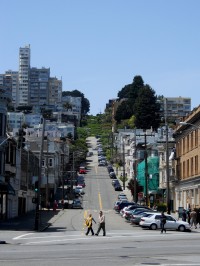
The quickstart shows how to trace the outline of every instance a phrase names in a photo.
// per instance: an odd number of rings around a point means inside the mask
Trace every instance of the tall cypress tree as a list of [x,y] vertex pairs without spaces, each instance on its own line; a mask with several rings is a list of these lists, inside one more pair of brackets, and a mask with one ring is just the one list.
[[153,130],[155,130],[159,127],[160,121],[160,117],[159,113],[160,107],[159,103],[157,103],[157,97],[155,96],[155,92],[149,85],[145,85],[144,87],[139,90],[138,96],[135,102],[134,107],[134,114],[136,118],[135,123],[136,128],[149,129],[152,127]]

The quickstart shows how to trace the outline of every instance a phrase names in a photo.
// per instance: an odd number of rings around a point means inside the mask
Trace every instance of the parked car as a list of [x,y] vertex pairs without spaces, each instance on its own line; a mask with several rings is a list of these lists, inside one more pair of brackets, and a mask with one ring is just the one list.
[[124,199],[123,200],[119,200],[114,203],[114,210],[117,205],[118,205],[122,202],[130,202],[128,200]]
[[146,212],[150,211],[148,212],[153,212],[153,210],[149,208],[141,208],[141,206],[137,208],[136,208],[133,210],[127,211],[125,215],[124,213],[124,218],[129,221],[131,222],[135,216],[136,217],[137,215],[141,215],[139,214]]
[[77,178],[77,182],[80,182],[85,181],[85,177],[80,175],[78,175]]
[[[137,213],[132,214],[130,218],[130,223],[132,224],[139,225],[140,222],[142,217],[149,217],[152,213],[153,212],[149,210],[145,210],[145,211]],[[156,211],[153,211],[154,214]]]
[[121,192],[118,196],[119,201],[121,198],[126,198],[127,200],[127,198],[126,194],[122,193]]
[[86,174],[87,172],[85,168],[86,167],[81,166],[79,169],[79,174]]
[[116,185],[120,185],[120,183],[118,179],[113,179],[112,181],[112,185],[115,186]]
[[112,166],[109,166],[107,167],[108,173],[113,172],[114,172],[114,170]]
[[84,195],[85,193],[82,186],[76,186],[74,190],[75,191],[75,195],[76,194]]
[[127,215],[127,217],[129,213],[131,217],[132,212],[133,212],[137,211],[135,210],[142,207],[141,206],[136,204],[128,206],[127,206],[123,208],[120,212],[120,213],[122,217],[125,217],[125,212]]
[[79,186],[83,188],[85,187],[85,182],[83,181],[78,181],[77,184],[77,186]]
[[[154,230],[155,230],[161,227],[160,226],[161,213],[152,213],[150,216],[146,217],[142,217],[140,222],[139,225],[144,228],[148,228]],[[188,222],[180,221],[182,220],[177,220],[170,215],[166,215],[166,222],[165,227],[166,229],[183,231],[190,230],[190,225]]]
[[114,186],[115,191],[123,191],[123,189],[121,185],[119,184],[118,184]]
[[100,160],[98,166],[106,166],[106,164],[107,164],[105,160]]
[[83,209],[82,204],[80,200],[81,199],[74,199],[72,205],[71,203],[71,208],[78,208]]
[[124,201],[120,202],[117,206],[114,207],[115,211],[119,213],[121,209],[127,206],[134,205],[136,204],[133,202],[122,202]]

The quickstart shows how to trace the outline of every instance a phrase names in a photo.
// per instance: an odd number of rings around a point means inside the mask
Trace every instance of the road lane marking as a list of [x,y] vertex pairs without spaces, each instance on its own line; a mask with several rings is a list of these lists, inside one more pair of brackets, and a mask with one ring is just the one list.
[[12,239],[15,240],[22,238],[23,239],[27,239],[23,237],[25,236],[32,235],[35,233],[26,233],[28,234],[21,235],[14,238]]
[[101,193],[99,191],[98,195],[99,201],[100,210],[104,209],[102,207]]

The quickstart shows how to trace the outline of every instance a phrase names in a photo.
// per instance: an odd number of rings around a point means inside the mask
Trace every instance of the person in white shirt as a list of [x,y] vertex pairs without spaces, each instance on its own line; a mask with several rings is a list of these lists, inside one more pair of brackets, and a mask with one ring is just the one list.
[[105,216],[101,210],[99,213],[99,226],[96,234],[94,235],[98,236],[101,229],[103,230],[103,236],[106,236],[105,223]]

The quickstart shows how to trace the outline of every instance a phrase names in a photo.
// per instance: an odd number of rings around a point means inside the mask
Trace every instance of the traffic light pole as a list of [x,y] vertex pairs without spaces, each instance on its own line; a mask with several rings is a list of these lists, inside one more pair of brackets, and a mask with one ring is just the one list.
[[40,218],[40,214],[41,198],[41,183],[42,167],[43,154],[44,140],[45,124],[45,119],[43,116],[43,124],[41,140],[40,158],[39,165],[38,182],[38,186],[37,199],[36,207],[35,218],[35,223],[34,230],[38,231],[39,230]]

